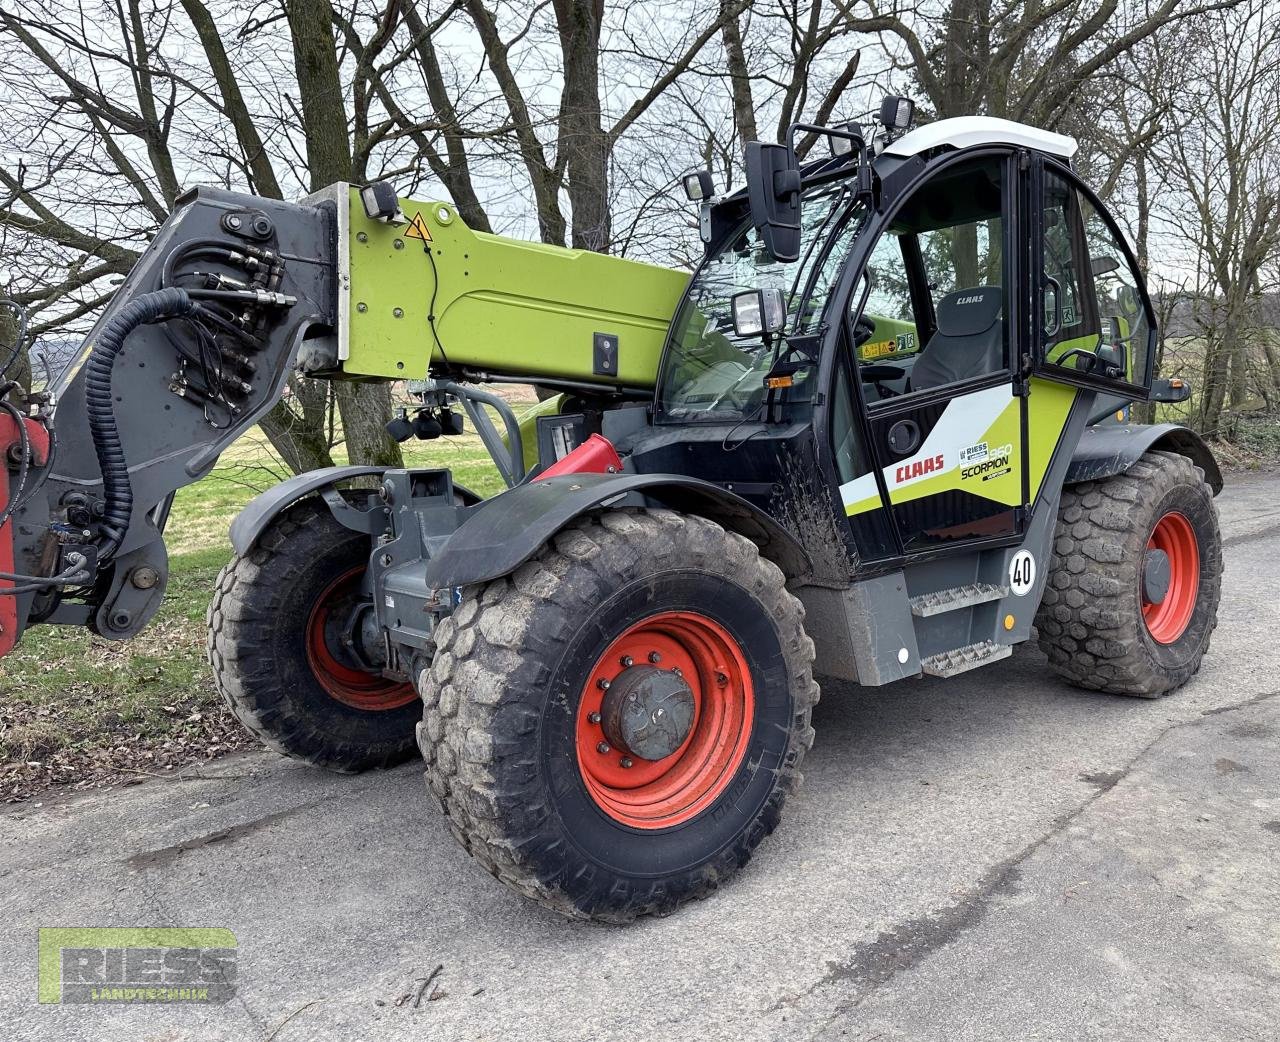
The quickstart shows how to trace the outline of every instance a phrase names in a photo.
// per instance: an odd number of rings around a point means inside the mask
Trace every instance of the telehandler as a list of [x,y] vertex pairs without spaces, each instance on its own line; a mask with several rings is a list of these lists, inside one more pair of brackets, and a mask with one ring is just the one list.
[[[338,380],[416,380],[416,400],[388,428],[400,439],[479,430],[509,488],[482,501],[441,469],[329,468],[291,478],[254,500],[231,525],[234,555],[217,581],[208,615],[212,675],[238,718],[272,748],[330,769],[356,771],[399,763],[420,749],[429,790],[458,840],[494,877],[564,915],[614,921],[668,911],[729,879],[776,824],[814,736],[815,673],[873,687],[924,674],[945,678],[1003,659],[1035,630],[1052,668],[1074,684],[1115,694],[1160,697],[1196,673],[1215,625],[1223,558],[1213,499],[1223,481],[1208,447],[1182,425],[1128,423],[1130,403],[1190,393],[1151,380],[1156,322],[1142,274],[1114,218],[1072,170],[1073,139],[1001,120],[973,116],[913,128],[910,101],[890,97],[866,126],[793,126],[784,143],[748,145],[745,188],[717,196],[706,170],[683,179],[698,208],[705,256],[694,274],[471,231],[449,203],[398,199],[391,185],[337,186],[293,204],[202,188],[186,192],[62,376],[43,394],[10,387],[1,413],[0,654],[34,624],[75,625],[117,641],[138,633],[158,609],[167,581],[164,529],[175,491],[194,482],[283,395],[290,370]],[[527,382],[554,394],[523,424],[486,383]],[[798,134],[826,142],[820,159],[797,161]]]

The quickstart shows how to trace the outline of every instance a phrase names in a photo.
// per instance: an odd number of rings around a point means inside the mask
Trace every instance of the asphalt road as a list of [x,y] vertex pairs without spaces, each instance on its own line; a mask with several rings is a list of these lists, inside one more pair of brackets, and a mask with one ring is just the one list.
[[[804,1039],[899,1040],[1274,1039],[1280,1037],[1280,570],[1280,475],[1236,478],[1220,500],[1228,549],[1225,593],[1213,649],[1197,679],[1169,699],[1148,702],[1091,695],[1058,683],[1032,646],[1001,663],[949,681],[913,680],[866,692],[832,683],[825,688],[804,787],[750,867],[719,893],[668,918],[617,928],[568,923],[512,895],[470,862],[430,814],[417,768],[352,778],[327,775],[261,752],[225,759],[191,776],[0,815],[0,1037],[7,1040],[356,1039]],[[225,926],[239,938],[238,996],[225,1007],[36,1005],[37,927],[87,925]],[[429,1000],[402,1002],[439,965]]]

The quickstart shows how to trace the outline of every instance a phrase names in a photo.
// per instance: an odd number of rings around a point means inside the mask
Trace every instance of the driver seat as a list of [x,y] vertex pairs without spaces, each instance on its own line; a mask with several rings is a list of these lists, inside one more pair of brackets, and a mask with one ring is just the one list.
[[916,390],[937,387],[1004,369],[1002,316],[1003,292],[1000,286],[986,285],[958,290],[941,298],[936,309],[937,330],[916,360],[911,373],[911,389]]

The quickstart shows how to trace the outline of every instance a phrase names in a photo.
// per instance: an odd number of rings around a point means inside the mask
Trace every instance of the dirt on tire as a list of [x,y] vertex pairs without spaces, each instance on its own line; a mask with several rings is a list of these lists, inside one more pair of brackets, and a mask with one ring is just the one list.
[[[1063,488],[1049,574],[1035,623],[1040,645],[1054,670],[1076,686],[1115,694],[1155,698],[1179,688],[1198,670],[1216,624],[1223,566],[1221,541],[1214,498],[1201,470],[1187,457],[1173,452],[1148,451],[1125,474]],[[1156,523],[1171,510],[1184,515],[1192,524],[1199,550],[1199,583],[1194,611],[1182,635],[1173,643],[1156,642],[1145,623],[1142,610],[1142,558]]]
[[[686,901],[706,895],[741,868],[777,823],[784,800],[800,781],[800,762],[814,739],[809,715],[819,693],[812,676],[813,644],[803,629],[803,607],[786,589],[784,576],[750,541],[705,519],[671,512],[627,510],[582,519],[564,530],[513,575],[465,589],[456,611],[438,626],[435,660],[418,678],[424,716],[418,731],[429,787],[456,838],[487,871],[520,893],[569,917],[623,922],[645,914],[667,914]],[[583,679],[574,673],[627,622],[618,607],[640,591],[649,595],[648,610],[661,610],[664,584],[711,581],[724,595],[719,606],[696,602],[697,610],[722,611],[727,626],[738,624],[730,604],[739,603],[775,652],[766,678],[775,719],[765,727],[758,715],[753,733],[774,744],[742,766],[743,773],[711,808],[681,826],[645,832],[623,827],[592,807],[569,749]],[[598,624],[602,635],[595,642],[582,635]]]
[[397,708],[374,711],[357,709],[332,697],[318,680],[306,651],[306,626],[317,597],[337,575],[368,562],[369,536],[340,526],[322,500],[302,499],[275,518],[245,555],[235,555],[220,572],[208,613],[208,653],[216,686],[239,721],[269,747],[291,757],[339,772],[355,772],[402,763],[414,754],[414,727],[421,711],[416,698]]

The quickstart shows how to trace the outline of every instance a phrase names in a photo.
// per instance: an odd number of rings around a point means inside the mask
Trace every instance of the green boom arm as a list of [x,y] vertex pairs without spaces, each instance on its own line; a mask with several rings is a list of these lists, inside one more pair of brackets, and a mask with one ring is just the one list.
[[[429,357],[439,364],[442,348],[452,365],[501,376],[538,377],[609,386],[652,388],[670,320],[689,277],[686,273],[596,253],[510,239],[469,229],[449,203],[400,200],[407,223],[387,223],[367,218],[356,188],[340,185],[338,263],[350,266],[339,278],[339,361],[344,375],[398,379],[424,377]],[[617,353],[600,357],[596,349],[597,333],[614,338]]]

